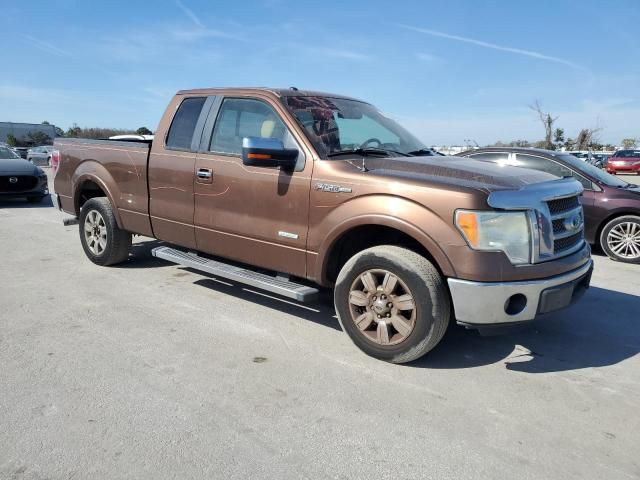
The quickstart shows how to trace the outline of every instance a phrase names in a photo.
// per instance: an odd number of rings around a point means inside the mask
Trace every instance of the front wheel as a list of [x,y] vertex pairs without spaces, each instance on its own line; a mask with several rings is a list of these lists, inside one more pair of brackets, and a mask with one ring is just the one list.
[[89,199],[82,207],[79,220],[79,230],[81,242],[86,255],[93,263],[104,266],[120,263],[127,260],[131,244],[131,233],[123,230],[118,227],[109,199],[102,197]]
[[600,243],[603,250],[611,259],[622,262],[629,263],[640,263],[640,216],[630,215],[626,215],[611,220],[603,229],[600,236]]
[[378,246],[359,252],[346,263],[339,273],[334,292],[336,312],[343,329],[361,350],[373,357],[394,363],[405,363],[417,359],[434,348],[442,338],[448,326],[450,317],[450,304],[443,278],[431,262],[415,252],[396,246]]

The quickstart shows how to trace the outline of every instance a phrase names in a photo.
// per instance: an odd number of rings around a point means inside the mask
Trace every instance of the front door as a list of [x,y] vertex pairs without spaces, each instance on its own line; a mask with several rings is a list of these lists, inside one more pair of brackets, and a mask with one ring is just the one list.
[[[304,151],[303,143],[292,134],[282,117],[282,112],[265,99],[228,97],[219,100],[212,110],[212,117],[207,124],[195,166],[196,180],[194,187],[195,209],[194,222],[197,248],[202,251],[265,268],[302,276],[306,274],[306,248],[308,224],[309,193],[313,163],[310,154]],[[283,171],[276,167],[244,166],[241,159],[242,141],[244,137],[280,138],[287,148],[296,148],[300,151],[295,171]]]

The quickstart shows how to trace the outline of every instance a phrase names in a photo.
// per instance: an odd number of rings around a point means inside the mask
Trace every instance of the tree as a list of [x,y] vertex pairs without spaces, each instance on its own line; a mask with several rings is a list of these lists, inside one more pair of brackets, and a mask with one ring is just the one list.
[[637,148],[638,144],[638,139],[634,138],[624,138],[621,143],[624,149],[632,149]]
[[65,135],[66,137],[75,138],[81,137],[82,130],[78,125],[74,123],[73,126],[68,129]]
[[603,129],[597,127],[595,128],[583,128],[579,133],[576,139],[576,150],[587,150],[592,148],[593,144],[598,142],[597,134]]
[[546,149],[554,150],[555,146],[552,142],[552,138],[553,126],[554,122],[559,118],[557,117],[552,117],[550,113],[544,112],[538,100],[535,100],[534,104],[529,106],[537,115],[539,119],[542,123],[544,127],[545,131],[545,137],[544,144]]
[[144,127],[141,127],[136,130],[136,134],[141,135],[152,135],[152,131],[148,129],[149,128],[142,126]]
[[54,126],[55,132],[55,136],[58,137],[63,137],[65,136],[65,132],[59,127],[58,126]]
[[558,146],[563,144],[565,140],[564,133],[564,129],[560,128],[556,128],[554,132],[554,141]]
[[11,147],[16,147],[18,143],[17,139],[13,134],[9,133],[6,137],[6,143]]
[[32,132],[28,133],[27,138],[27,146],[51,145],[53,142],[52,138],[48,134],[41,132],[35,131],[37,132]]
[[50,125],[50,124],[49,122],[45,120],[46,121],[41,122],[41,124],[46,125]]

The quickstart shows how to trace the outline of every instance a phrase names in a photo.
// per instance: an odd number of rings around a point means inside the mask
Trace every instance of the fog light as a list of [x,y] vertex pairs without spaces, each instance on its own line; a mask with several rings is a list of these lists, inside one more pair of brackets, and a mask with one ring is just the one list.
[[522,312],[525,308],[527,304],[527,297],[524,295],[519,293],[511,296],[505,303],[504,310],[509,315],[516,315]]

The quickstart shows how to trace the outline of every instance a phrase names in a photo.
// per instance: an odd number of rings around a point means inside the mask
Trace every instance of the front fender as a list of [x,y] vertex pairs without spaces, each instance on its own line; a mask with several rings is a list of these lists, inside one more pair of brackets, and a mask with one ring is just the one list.
[[332,247],[339,238],[353,228],[369,225],[385,226],[399,231],[411,237],[422,245],[431,255],[445,276],[456,276],[455,270],[451,262],[440,245],[453,242],[457,244],[464,242],[450,225],[433,212],[422,205],[401,197],[385,195],[368,195],[350,200],[334,208],[318,224],[310,228],[309,241],[310,250],[318,252],[316,257],[313,276],[323,284],[327,283],[326,272]]

